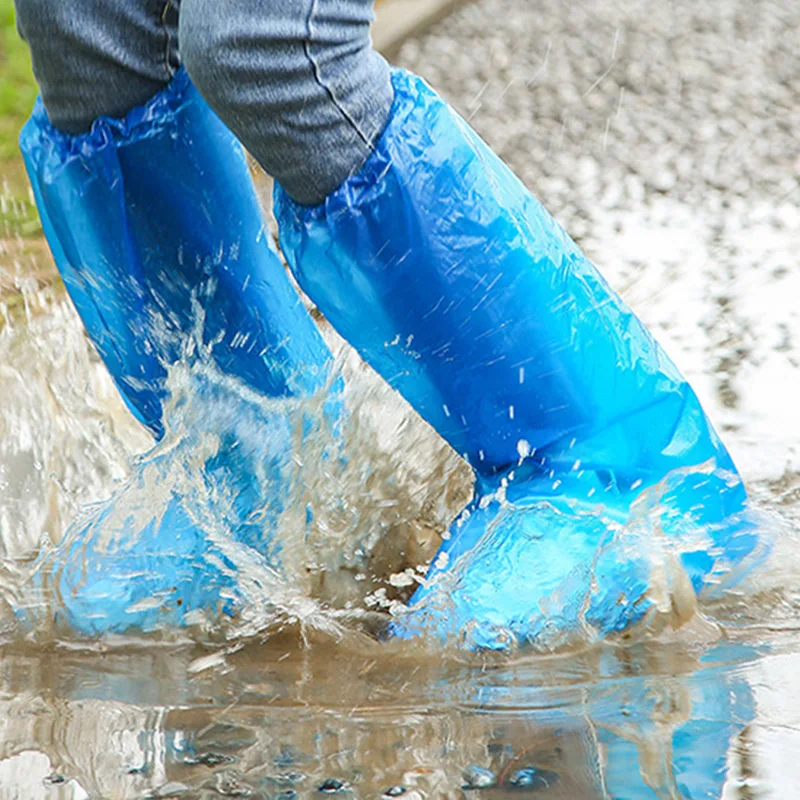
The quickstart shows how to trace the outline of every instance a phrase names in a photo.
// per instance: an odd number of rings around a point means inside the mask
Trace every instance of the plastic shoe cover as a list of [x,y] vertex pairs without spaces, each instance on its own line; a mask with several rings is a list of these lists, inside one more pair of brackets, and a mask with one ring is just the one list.
[[162,407],[166,367],[183,357],[210,355],[224,374],[232,375],[265,396],[308,395],[327,380],[330,355],[272,249],[241,146],[199,95],[182,69],[167,88],[120,120],[100,118],[86,135],[70,136],[52,127],[40,100],[20,135],[20,143],[47,239],[66,286],[90,336],[134,414],[158,436],[163,433]]
[[[119,518],[129,495],[136,495],[142,484],[135,482],[121,492],[113,504],[104,509],[85,526],[77,525],[70,529],[56,551],[42,559],[35,574],[37,585],[52,589],[42,597],[42,606],[25,609],[25,620],[30,627],[46,608],[56,629],[91,637],[111,633],[123,634],[132,631],[148,633],[159,629],[218,621],[221,615],[233,616],[240,609],[241,600],[237,578],[238,568],[188,514],[181,498],[171,496],[165,510],[142,525],[141,513]],[[169,531],[169,544],[166,548],[162,531]]]
[[590,628],[601,633],[624,629],[663,602],[652,596],[653,569],[664,565],[663,552],[652,562],[644,552],[655,544],[677,552],[682,573],[661,583],[707,589],[755,548],[759,538],[747,516],[745,488],[692,390],[652,337],[555,221],[492,151],[422,80],[399,69],[393,73],[395,97],[391,118],[366,165],[317,207],[300,207],[277,186],[275,198],[282,248],[300,284],[340,333],[477,470],[479,495],[454,526],[436,558],[428,582],[412,599],[413,612],[397,622],[398,633],[434,632],[443,637],[466,636],[470,647],[504,647],[513,641],[550,647],[553,632]]
[[272,609],[295,561],[284,562],[283,537],[276,534],[289,490],[297,488],[297,466],[286,455],[303,434],[302,408],[287,407],[287,399],[266,399],[243,392],[241,385],[195,371],[189,374],[189,389],[167,407],[169,420],[166,437],[135,465],[133,475],[110,500],[76,520],[54,548],[46,549],[36,561],[17,603],[17,617],[26,631],[48,630],[52,624],[60,634],[90,637],[108,633],[145,633],[187,625],[216,629],[256,618],[264,609],[265,600]]
[[[232,497],[229,514],[216,519],[233,536],[271,559],[276,555],[270,531],[288,493],[286,473],[291,453],[292,415],[302,415],[295,401],[312,395],[329,381],[331,356],[271,246],[243,152],[237,141],[202,99],[182,70],[166,89],[120,120],[98,119],[86,135],[70,136],[52,127],[40,101],[21,134],[21,146],[48,241],[71,298],[93,342],[134,414],[159,438],[164,435],[168,367],[180,361],[231,379],[234,386],[219,390],[224,381],[195,380],[190,392],[199,435],[213,433],[219,441],[205,463],[195,463],[199,481],[209,482],[213,496]],[[90,634],[179,621],[189,610],[230,608],[219,601],[217,588],[231,584],[206,557],[209,532],[192,527],[197,514],[179,494],[171,494],[154,512],[141,467],[128,486],[88,527],[74,528],[40,568],[38,578],[47,583],[46,572],[61,573],[59,589],[64,616],[76,630]],[[139,603],[174,591],[186,600],[167,614],[163,602],[143,612]],[[257,398],[274,398],[278,406],[265,411],[239,397],[249,391]],[[100,541],[125,540],[110,556]],[[141,512],[122,519],[122,510],[134,506]]]

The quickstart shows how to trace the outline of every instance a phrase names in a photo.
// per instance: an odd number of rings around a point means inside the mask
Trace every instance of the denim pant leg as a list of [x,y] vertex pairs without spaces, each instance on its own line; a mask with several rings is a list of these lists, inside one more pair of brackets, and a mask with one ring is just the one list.
[[179,64],[177,33],[177,0],[15,0],[18,30],[30,46],[34,71],[49,118],[56,127],[68,133],[79,134],[89,129],[93,121],[99,116],[122,117],[133,108],[145,102],[168,83]]
[[364,164],[388,119],[393,97],[388,64],[371,47],[369,26],[373,16],[373,0],[182,0],[179,27],[182,59],[192,79],[211,106],[261,164],[299,204],[317,204]]
[[19,30],[31,47],[34,69],[48,115],[55,126],[74,135],[87,130],[98,116],[121,117],[166,86],[183,58],[192,78],[208,102],[270,174],[301,204],[316,204],[361,167],[386,123],[393,98],[388,65],[371,47],[369,28],[374,0],[61,0],[16,0]]

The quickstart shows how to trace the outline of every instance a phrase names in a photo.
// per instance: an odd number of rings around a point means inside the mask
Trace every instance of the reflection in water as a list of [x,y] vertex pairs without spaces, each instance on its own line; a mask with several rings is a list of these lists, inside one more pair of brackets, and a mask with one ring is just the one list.
[[[314,440],[322,456],[294,464],[298,477],[280,513],[279,546],[283,578],[268,587],[261,617],[221,631],[202,631],[201,641],[112,637],[99,645],[80,644],[47,624],[60,600],[47,583],[31,596],[28,565],[44,535],[45,549],[55,547],[81,505],[127,485],[131,505],[121,512],[122,520],[154,513],[153,497],[193,485],[186,453],[201,453],[213,425],[176,427],[163,444],[138,461],[131,458],[152,444],[125,412],[67,305],[55,300],[44,315],[17,317],[0,329],[0,484],[0,552],[2,556],[0,624],[7,641],[0,654],[0,798],[294,798],[336,794],[346,797],[501,797],[525,794],[549,798],[743,798],[796,796],[799,779],[791,774],[797,737],[794,621],[798,613],[790,590],[797,568],[793,535],[785,534],[769,577],[701,609],[689,625],[660,637],[607,643],[547,656],[458,656],[411,643],[380,643],[366,633],[379,610],[407,597],[447,525],[469,495],[469,477],[456,458],[373,377],[343,356],[350,412],[342,451],[331,437]],[[10,608],[17,607],[24,596],[35,623],[20,628]],[[214,520],[224,520],[224,497],[205,503]],[[154,472],[143,494],[129,477],[132,463],[135,476]],[[249,422],[242,414],[226,423],[233,430]]]
[[527,793],[549,798],[653,798],[746,797],[761,777],[749,773],[760,754],[754,750],[754,731],[765,725],[756,721],[756,696],[750,686],[773,668],[755,646],[728,643],[711,648],[650,644],[622,651],[607,647],[569,656],[471,664],[386,648],[352,635],[334,644],[319,639],[304,646],[289,635],[213,659],[206,650],[143,647],[100,653],[60,651],[57,659],[43,660],[41,652],[4,652],[2,757],[7,770],[23,761],[51,787],[59,780],[63,797],[260,797],[316,796],[321,788],[350,797],[501,797]]

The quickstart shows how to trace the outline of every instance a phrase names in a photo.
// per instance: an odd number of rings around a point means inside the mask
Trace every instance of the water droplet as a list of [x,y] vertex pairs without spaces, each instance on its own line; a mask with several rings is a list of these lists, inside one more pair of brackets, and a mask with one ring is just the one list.
[[466,790],[472,790],[490,788],[496,784],[496,778],[494,773],[490,770],[475,765],[471,765],[463,771],[464,784],[462,788]]
[[224,763],[231,763],[235,761],[234,757],[214,752],[208,752],[192,757],[188,757],[184,759],[184,763],[188,765],[198,765],[214,767]]
[[549,770],[542,770],[532,767],[527,767],[514,772],[508,780],[508,785],[518,790],[535,791],[549,788],[558,782],[558,774]]

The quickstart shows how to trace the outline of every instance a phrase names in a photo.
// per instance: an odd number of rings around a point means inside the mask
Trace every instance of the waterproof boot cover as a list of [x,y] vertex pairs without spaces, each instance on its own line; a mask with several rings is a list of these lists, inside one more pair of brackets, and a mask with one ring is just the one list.
[[[236,584],[235,571],[223,569],[224,559],[211,558],[208,520],[200,527],[186,488],[169,492],[159,507],[147,493],[171,476],[176,487],[177,452],[187,458],[203,435],[217,437],[197,469],[206,494],[205,506],[234,538],[271,560],[275,555],[269,534],[288,492],[285,474],[294,427],[293,408],[325,385],[330,373],[330,354],[271,247],[243,151],[181,70],[167,88],[120,120],[99,118],[87,134],[72,137],[53,128],[40,101],[21,134],[21,146],[47,239],[70,296],[91,339],[131,410],[160,439],[165,431],[167,410],[182,422],[184,439],[161,446],[168,454],[146,459],[119,497],[82,526],[74,527],[40,570],[51,575],[69,626],[92,634],[182,622],[191,611],[230,608],[230,600],[220,601],[219,590]],[[195,367],[196,374],[181,403],[168,404],[167,370],[178,361]]]
[[366,165],[317,207],[300,207],[279,186],[274,193],[282,248],[300,285],[340,333],[475,468],[476,498],[453,525],[425,581],[412,599],[411,611],[394,626],[401,635],[427,631],[445,638],[459,636],[471,647],[504,647],[514,642],[549,648],[577,629],[592,635],[625,629],[657,611],[690,613],[695,592],[715,590],[756,546],[759,538],[747,512],[747,495],[739,475],[692,390],[657,343],[545,209],[474,132],[420,79],[399,69],[393,73],[395,99],[389,121]]

